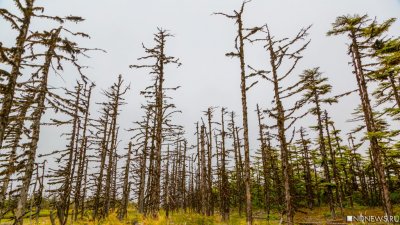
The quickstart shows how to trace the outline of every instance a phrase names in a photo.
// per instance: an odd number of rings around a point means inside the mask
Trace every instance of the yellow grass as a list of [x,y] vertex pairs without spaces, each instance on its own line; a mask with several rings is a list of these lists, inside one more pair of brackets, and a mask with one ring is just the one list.
[[[87,218],[74,222],[68,222],[68,225],[126,225],[128,224],[133,225],[135,221],[139,225],[246,225],[245,220],[244,213],[241,217],[236,211],[231,213],[229,221],[223,222],[218,214],[208,217],[196,213],[179,211],[179,212],[170,213],[169,219],[167,218],[164,211],[160,211],[158,218],[145,217],[137,212],[135,209],[128,209],[128,218],[124,221],[118,220],[116,213],[112,213],[105,219],[101,221],[93,221]],[[295,216],[295,220],[296,224],[300,222],[318,222],[321,224],[325,224],[326,222],[331,220],[328,207],[321,207],[313,210],[301,209],[304,213],[298,211]],[[359,206],[354,209],[344,209],[344,216],[349,215],[356,216],[363,215],[383,216],[383,211],[380,207],[370,208]],[[265,219],[265,215],[261,212],[255,212],[254,225],[278,225],[279,223],[280,215],[276,212],[271,214],[269,224]],[[39,219],[39,225],[51,225],[50,221],[48,216],[45,215]],[[30,225],[30,224],[34,225],[36,221],[34,220],[30,222],[28,218],[24,220],[24,224]],[[395,206],[394,211],[396,216],[400,214],[400,206]],[[8,222],[3,220],[0,224],[9,224]],[[338,220],[344,217],[342,216],[338,216]],[[338,209],[337,212],[339,214]]]

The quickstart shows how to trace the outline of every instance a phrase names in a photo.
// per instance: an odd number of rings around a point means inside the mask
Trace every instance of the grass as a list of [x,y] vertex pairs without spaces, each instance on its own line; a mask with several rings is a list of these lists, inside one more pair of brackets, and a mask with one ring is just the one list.
[[[101,221],[93,221],[88,218],[82,219],[73,223],[68,222],[68,225],[125,225],[129,224],[156,225],[244,225],[246,224],[244,212],[240,217],[237,211],[231,212],[229,221],[223,222],[220,216],[217,214],[213,216],[205,216],[191,212],[178,211],[170,214],[169,218],[167,218],[164,211],[161,211],[157,219],[149,217],[145,217],[134,209],[130,208],[128,211],[128,218],[124,221],[119,221],[116,213],[112,213],[105,219]],[[328,207],[320,207],[313,210],[301,209],[302,212],[296,212],[295,219],[296,224],[302,222],[317,222],[324,224],[331,219],[329,209]],[[379,207],[370,208],[362,206],[358,206],[353,209],[344,209],[343,216],[337,216],[340,219],[347,215],[354,215],[352,216],[364,215],[383,216],[383,210]],[[279,225],[280,214],[276,212],[271,213],[269,224],[265,218],[266,216],[260,211],[256,211],[254,214],[254,225]],[[39,222],[40,225],[51,225],[49,217],[51,211],[47,210],[43,210],[40,215]],[[24,224],[32,225],[36,224],[34,218],[32,222],[26,217]],[[394,208],[395,215],[400,215],[400,205],[396,205]],[[0,221],[0,225],[6,224],[10,224],[10,219],[5,219]],[[337,209],[338,215],[340,213]]]

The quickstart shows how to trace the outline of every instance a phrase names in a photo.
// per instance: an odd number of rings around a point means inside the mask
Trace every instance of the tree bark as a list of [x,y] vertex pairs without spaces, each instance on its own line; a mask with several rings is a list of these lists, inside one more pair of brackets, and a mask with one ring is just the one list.
[[[31,181],[34,170],[34,166],[40,133],[40,122],[43,115],[45,111],[45,102],[47,91],[47,84],[49,72],[50,67],[60,30],[59,29],[52,33],[49,47],[46,53],[45,60],[43,67],[42,74],[37,96],[35,102],[37,105],[32,115],[34,119],[31,126],[32,137],[29,145],[29,149],[28,158],[26,161],[24,174],[22,180],[22,185],[20,190],[19,195],[17,206],[15,213],[15,218],[14,225],[23,225],[23,217],[25,214],[25,208],[27,201],[28,194]],[[17,77],[12,78],[14,83]],[[2,119],[6,114],[2,113]],[[4,105],[9,103],[3,103],[3,108],[5,108]],[[33,1],[29,3],[33,3]],[[15,87],[15,83],[13,84]],[[7,116],[8,119],[8,113]]]
[[359,94],[364,115],[364,118],[369,138],[370,143],[370,147],[373,159],[373,165],[377,172],[377,177],[381,191],[383,203],[384,211],[387,216],[393,216],[393,211],[392,206],[390,198],[390,194],[387,183],[385,178],[384,167],[382,160],[381,151],[382,151],[377,138],[374,133],[378,131],[376,127],[370,102],[369,97],[367,85],[365,78],[364,71],[356,35],[354,31],[349,34],[352,40],[351,49],[351,54],[353,62],[354,69],[354,73],[356,77],[358,86]]
[[15,51],[12,57],[11,61],[13,62],[11,72],[8,77],[8,81],[5,89],[5,93],[2,100],[2,105],[0,111],[0,149],[2,148],[5,135],[7,127],[9,123],[9,117],[14,100],[15,88],[17,83],[17,79],[21,74],[20,70],[23,59],[22,59],[25,49],[25,44],[29,30],[31,22],[31,18],[33,14],[34,2],[36,0],[26,0],[26,8],[23,9],[23,14],[24,14],[21,27],[19,29],[18,37],[16,38]]

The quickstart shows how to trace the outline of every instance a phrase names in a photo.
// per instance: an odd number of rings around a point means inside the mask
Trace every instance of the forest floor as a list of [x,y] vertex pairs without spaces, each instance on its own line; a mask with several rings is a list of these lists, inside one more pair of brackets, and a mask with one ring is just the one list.
[[[217,214],[213,216],[203,216],[196,213],[186,212],[175,212],[170,214],[169,218],[166,217],[164,212],[160,212],[158,219],[146,218],[133,209],[129,209],[128,212],[128,218],[124,221],[119,221],[115,212],[101,222],[96,222],[86,219],[82,219],[73,223],[68,222],[68,224],[75,225],[158,225],[246,225],[244,212],[240,217],[237,211],[231,213],[229,221],[225,222],[222,222],[221,217]],[[370,207],[358,206],[353,209],[347,208],[343,210],[343,216],[339,215],[334,219],[330,218],[329,207],[320,207],[313,210],[306,209],[302,209],[295,214],[295,224],[306,225],[326,225],[362,224],[363,223],[352,222],[346,222],[346,216],[383,216],[384,214],[380,207]],[[254,214],[254,225],[278,225],[280,222],[280,214],[275,212],[271,213],[269,222],[267,221],[265,213],[257,210]],[[48,210],[43,210],[37,224],[35,219],[32,220],[28,218],[25,219],[24,224],[30,225],[34,225],[38,224],[43,225],[51,225]],[[400,205],[394,207],[395,216],[400,216]],[[0,220],[0,225],[7,225],[12,224],[11,220]],[[367,224],[384,224],[386,223],[372,222]],[[336,214],[341,214],[338,210]]]

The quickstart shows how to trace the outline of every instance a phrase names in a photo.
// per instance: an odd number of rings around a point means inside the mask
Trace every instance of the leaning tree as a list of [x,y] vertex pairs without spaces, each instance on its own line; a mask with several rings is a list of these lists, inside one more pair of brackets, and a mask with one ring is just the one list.
[[370,47],[385,34],[395,19],[390,19],[380,24],[375,20],[370,20],[367,15],[352,15],[338,17],[332,25],[332,29],[327,33],[329,36],[334,35],[346,34],[350,41],[348,48],[348,53],[351,58],[351,63],[353,67],[353,73],[356,77],[363,115],[363,117],[367,132],[367,136],[370,143],[370,148],[372,155],[372,159],[374,167],[377,172],[377,176],[382,198],[382,203],[385,213],[389,216],[393,216],[393,211],[387,182],[385,176],[384,165],[382,157],[382,148],[379,143],[380,136],[382,135],[379,130],[374,115],[371,104],[370,94],[368,91],[368,83],[371,71],[375,70],[371,66],[377,65],[370,62],[372,58],[370,51]]

